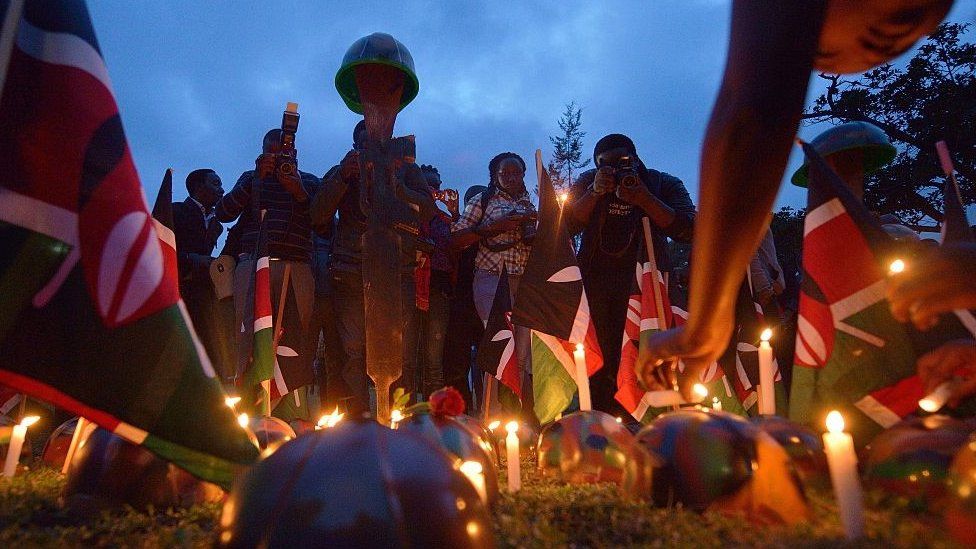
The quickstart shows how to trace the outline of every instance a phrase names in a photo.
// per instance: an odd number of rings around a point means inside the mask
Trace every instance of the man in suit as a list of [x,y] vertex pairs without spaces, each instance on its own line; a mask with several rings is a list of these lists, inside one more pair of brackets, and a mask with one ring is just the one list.
[[231,344],[224,336],[227,330],[221,325],[214,291],[209,273],[209,266],[213,259],[211,255],[222,230],[221,224],[215,219],[214,206],[223,195],[221,180],[212,169],[198,169],[187,175],[186,186],[189,195],[186,200],[173,204],[174,229],[178,261],[180,291],[196,331],[217,371],[225,378],[233,375],[234,363],[230,354]]

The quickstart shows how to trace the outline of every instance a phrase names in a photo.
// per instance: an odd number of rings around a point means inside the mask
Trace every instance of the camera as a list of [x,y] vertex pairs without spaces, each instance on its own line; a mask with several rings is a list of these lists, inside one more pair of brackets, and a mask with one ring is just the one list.
[[281,134],[279,151],[277,161],[277,172],[282,175],[293,175],[296,171],[296,158],[295,137],[297,132],[299,121],[299,116],[296,103],[289,102],[283,114],[281,126]]
[[625,188],[634,188],[641,184],[640,176],[635,162],[633,158],[629,156],[623,156],[618,160],[614,169],[614,175],[618,185]]

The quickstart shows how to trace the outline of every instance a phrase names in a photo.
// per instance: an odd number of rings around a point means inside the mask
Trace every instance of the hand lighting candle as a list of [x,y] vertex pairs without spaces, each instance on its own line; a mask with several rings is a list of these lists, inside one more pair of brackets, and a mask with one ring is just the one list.
[[20,457],[28,428],[40,419],[38,416],[29,416],[23,418],[19,424],[13,427],[11,438],[8,446],[6,458],[3,470],[3,476],[8,477],[13,477],[16,472],[16,468],[19,462]]
[[758,349],[759,363],[759,375],[760,379],[759,388],[759,413],[762,415],[775,415],[776,411],[775,398],[775,388],[774,384],[775,372],[773,360],[773,351],[770,344],[770,340],[772,336],[772,330],[765,328],[760,337],[761,341]]
[[861,487],[857,469],[857,459],[851,435],[844,432],[844,419],[838,411],[834,410],[829,413],[826,419],[827,433],[823,434],[824,449],[826,453],[831,479],[839,509],[840,517],[847,539],[857,539],[863,535],[863,507]]
[[519,446],[519,439],[517,433],[519,426],[517,421],[512,421],[506,424],[507,437],[506,438],[507,463],[508,483],[508,491],[512,493],[519,491],[521,486],[520,475]]
[[574,352],[575,372],[576,383],[578,387],[579,399],[580,411],[588,411],[592,409],[588,374],[585,359],[585,349],[583,344],[577,344]]

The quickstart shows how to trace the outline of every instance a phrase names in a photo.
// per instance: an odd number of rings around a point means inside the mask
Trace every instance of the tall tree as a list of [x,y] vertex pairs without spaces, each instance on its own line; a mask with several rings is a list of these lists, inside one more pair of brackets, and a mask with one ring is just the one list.
[[581,130],[581,121],[582,109],[574,102],[570,102],[566,106],[558,122],[561,134],[557,136],[550,136],[549,138],[554,147],[552,157],[547,166],[547,170],[557,192],[561,192],[567,189],[572,184],[574,171],[585,167],[591,162],[589,158],[581,162],[582,152],[582,138],[587,134]]
[[885,131],[899,151],[894,161],[883,169],[867,177],[864,198],[868,207],[881,213],[894,213],[915,228],[938,231],[936,224],[942,221],[942,200],[943,178],[935,151],[935,142],[946,140],[960,176],[958,180],[964,206],[976,202],[976,104],[972,99],[976,94],[976,46],[968,36],[970,24],[944,23],[923,43],[904,66],[885,64],[854,79],[824,74],[819,75],[828,82],[828,87],[804,117],[812,122],[832,121],[836,122],[863,121],[873,123]]

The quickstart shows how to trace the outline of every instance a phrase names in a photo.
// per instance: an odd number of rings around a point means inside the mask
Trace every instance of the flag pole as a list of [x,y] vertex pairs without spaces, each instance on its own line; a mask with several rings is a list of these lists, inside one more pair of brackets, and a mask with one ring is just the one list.
[[81,436],[87,425],[87,420],[83,417],[79,416],[66,455],[64,463],[61,470],[62,474],[66,474],[75,453],[80,442]]
[[0,98],[2,98],[6,77],[8,72],[10,59],[21,19],[24,0],[10,0],[8,6],[0,33]]
[[[655,300],[656,311],[659,321],[659,327],[662,331],[667,329],[665,313],[663,305],[663,298],[657,277],[659,271],[656,259],[649,218],[645,216],[641,219],[642,223],[645,246],[648,256],[648,260],[651,271],[651,279],[652,289]],[[672,369],[676,368],[673,361],[669,366]],[[676,403],[672,408],[676,411],[679,407]],[[672,376],[671,382],[674,383],[675,378]]]

